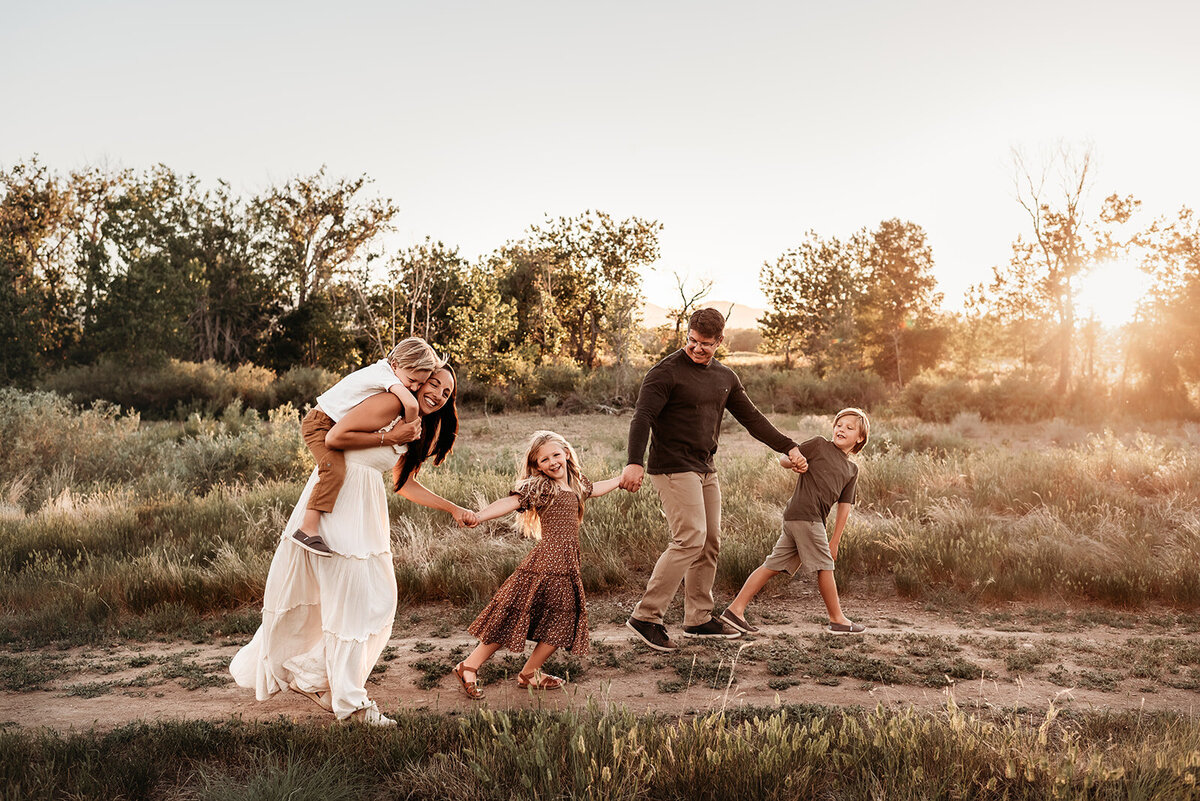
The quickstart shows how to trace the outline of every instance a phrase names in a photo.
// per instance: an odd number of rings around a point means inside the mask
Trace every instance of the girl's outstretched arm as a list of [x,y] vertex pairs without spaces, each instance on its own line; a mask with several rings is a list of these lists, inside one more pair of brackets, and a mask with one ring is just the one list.
[[621,477],[618,476],[613,478],[596,482],[593,482],[592,489],[590,497],[599,497],[612,491],[620,486]]
[[518,496],[510,494],[499,499],[486,506],[475,514],[478,523],[504,516],[517,510],[520,502]]

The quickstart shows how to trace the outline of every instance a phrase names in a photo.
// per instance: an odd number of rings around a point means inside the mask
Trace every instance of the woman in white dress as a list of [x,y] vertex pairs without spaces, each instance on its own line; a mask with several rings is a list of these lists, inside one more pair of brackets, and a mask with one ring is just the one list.
[[[281,535],[266,581],[261,625],[251,642],[236,654],[229,669],[238,685],[255,690],[257,700],[266,700],[284,688],[303,694],[343,720],[352,719],[375,725],[394,725],[368,696],[365,683],[391,634],[397,603],[397,588],[392,555],[386,493],[381,473],[393,469],[397,491],[414,502],[450,513],[461,524],[474,514],[430,491],[415,480],[420,466],[430,455],[438,465],[448,454],[456,437],[455,376],[448,366],[436,370],[416,394],[422,415],[421,426],[391,427],[401,412],[399,399],[387,392],[370,397],[345,415],[327,435],[328,445],[345,450],[347,476],[332,511],[320,517],[320,534],[334,552],[331,557],[317,557],[297,545],[288,535],[298,525],[317,477],[315,469]],[[392,445],[411,440],[402,458]]]

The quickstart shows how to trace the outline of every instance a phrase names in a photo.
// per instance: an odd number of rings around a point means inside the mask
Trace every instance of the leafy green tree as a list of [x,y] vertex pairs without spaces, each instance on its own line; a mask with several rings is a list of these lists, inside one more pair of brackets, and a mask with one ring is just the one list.
[[446,347],[451,360],[465,375],[485,383],[506,383],[515,373],[515,366],[520,357],[515,344],[518,328],[518,317],[514,304],[502,295],[497,274],[488,262],[468,267],[464,277],[468,290],[466,303],[450,308],[448,315],[450,324]]
[[293,179],[258,198],[253,204],[263,254],[267,259],[274,277],[290,295],[292,307],[302,306],[310,296],[327,292],[341,274],[361,259],[368,258],[370,248],[379,235],[391,229],[391,221],[399,211],[389,200],[362,196],[370,181],[365,175],[353,180],[328,180],[322,167],[315,175]]
[[141,175],[125,177],[108,203],[102,227],[107,246],[111,249],[112,274],[94,306],[94,318],[83,335],[90,352],[131,359],[154,357],[192,358],[193,354],[187,321],[199,297],[203,266],[196,257],[191,227],[198,208],[203,204],[203,195],[194,176],[181,177],[162,164]]
[[633,217],[619,221],[602,212],[589,211],[573,218],[559,217],[531,227],[522,240],[505,246],[493,256],[493,263],[501,274],[500,291],[514,303],[518,316],[518,335],[536,346],[538,358],[560,354],[564,345],[569,355],[582,366],[593,367],[603,348],[633,341],[637,319],[634,311],[640,304],[640,268],[658,259],[660,223]]
[[1032,247],[1020,239],[1012,245],[1013,256],[1005,267],[994,266],[992,280],[987,286],[986,302],[989,314],[999,324],[995,344],[1002,352],[1016,358],[1024,371],[1028,371],[1043,342],[1047,339],[1052,317],[1048,299],[1042,289]]
[[[575,218],[561,217],[530,229],[531,238],[537,247],[551,254],[558,278],[555,306],[576,360],[587,367],[594,366],[601,344],[611,344],[614,329],[624,326],[617,336],[630,340],[630,331],[637,321],[629,312],[640,299],[640,268],[656,261],[659,255],[658,235],[662,224],[634,217],[618,221],[606,213],[589,211]],[[610,310],[621,310],[610,316]]]
[[992,310],[987,283],[979,282],[969,286],[964,296],[962,311],[943,316],[943,325],[948,332],[946,352],[957,376],[968,378],[993,365],[1003,354],[996,344],[1005,330]]
[[860,256],[865,246],[860,233],[845,243],[835,237],[825,238],[810,230],[800,245],[784,253],[773,263],[765,262],[760,272],[760,285],[767,298],[769,309],[759,321],[765,350],[783,354],[786,368],[791,366],[795,356],[807,357],[816,373],[823,375],[832,368],[857,366],[856,340],[854,322],[857,304],[861,302],[863,273]]
[[439,349],[445,349],[451,335],[450,310],[469,303],[468,261],[461,256],[457,247],[451,247],[427,237],[423,243],[401,251],[390,259],[387,283],[384,288],[387,297],[381,297],[383,316],[394,341],[409,335],[420,336]]
[[232,195],[228,184],[222,181],[195,206],[191,222],[192,256],[200,266],[197,289],[187,319],[191,342],[192,358],[199,361],[214,360],[227,364],[262,361],[269,332],[284,300],[276,291],[254,249],[252,230],[246,206]]
[[938,363],[946,333],[937,323],[936,312],[943,296],[936,289],[932,253],[922,227],[911,222],[892,219],[881,222],[878,228],[867,235],[863,266],[865,290],[856,309],[857,328],[866,360],[878,375],[892,378],[900,385],[921,369]]
[[553,255],[530,245],[526,240],[508,243],[488,258],[489,269],[497,276],[497,290],[511,308],[515,317],[514,343],[518,341],[529,347],[533,359],[538,362],[547,357],[561,355],[565,350],[566,334],[556,306],[560,284]]
[[1152,286],[1135,322],[1130,327],[1128,367],[1138,378],[1138,386],[1127,392],[1123,374],[1120,389],[1141,409],[1172,415],[1195,416],[1187,383],[1200,381],[1200,317],[1195,310],[1200,307],[1200,221],[1192,210],[1185,207],[1172,219],[1156,220],[1139,239],[1144,267],[1152,278]]
[[347,284],[337,284],[325,293],[310,296],[303,304],[284,312],[278,319],[265,349],[266,363],[278,371],[294,365],[317,366],[341,373],[383,356],[372,348],[372,344],[355,325],[356,300],[348,295],[350,288]]
[[312,176],[293,179],[255,199],[251,205],[251,223],[254,229],[256,250],[273,282],[285,298],[279,323],[267,350],[270,366],[282,371],[296,364],[344,369],[346,358],[363,344],[362,331],[355,325],[358,296],[353,287],[353,275],[380,255],[372,249],[380,235],[391,229],[391,221],[398,212],[390,200],[364,197],[369,178],[329,180],[324,167]]
[[0,378],[6,383],[28,383],[46,366],[60,365],[78,335],[78,324],[73,313],[74,297],[69,284],[69,251],[71,231],[71,203],[69,187],[34,158],[0,173],[0,343]]
[[[94,166],[71,172],[69,180],[72,201],[71,214],[74,242],[70,257],[72,264],[73,284],[76,295],[76,311],[81,331],[90,331],[95,327],[97,311],[102,304],[115,273],[114,251],[107,227],[110,209],[125,186],[133,180],[133,170],[116,171]],[[74,354],[74,361],[89,361],[98,355],[81,350]]]

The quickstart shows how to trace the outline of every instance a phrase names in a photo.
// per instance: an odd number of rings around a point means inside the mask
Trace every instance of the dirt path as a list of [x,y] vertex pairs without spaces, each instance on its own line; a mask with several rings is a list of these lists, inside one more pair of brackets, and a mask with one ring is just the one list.
[[[1049,704],[1099,710],[1170,710],[1200,714],[1200,615],[1159,609],[1134,615],[1092,607],[1067,610],[1012,604],[961,615],[886,596],[849,598],[847,605],[871,630],[861,637],[826,635],[819,624],[819,601],[811,591],[797,591],[758,606],[763,633],[738,641],[685,641],[677,655],[659,655],[637,643],[622,623],[632,599],[606,598],[592,605],[593,653],[551,662],[551,669],[572,673],[568,691],[537,696],[517,689],[513,680],[520,658],[498,656],[484,674],[487,706],[500,709],[577,706],[591,701],[669,715],[774,703],[939,708],[951,689],[958,706],[1044,713]],[[248,635],[215,643],[136,643],[40,652],[0,650],[6,686],[24,688],[0,693],[0,727],[46,727],[61,730],[116,727],[128,722],[177,719],[330,720],[331,716],[303,697],[285,692],[263,703],[229,681],[225,666]],[[371,692],[384,710],[420,709],[451,713],[475,708],[446,672],[474,643],[465,636],[461,610],[445,606],[403,609],[389,647],[372,679]]]

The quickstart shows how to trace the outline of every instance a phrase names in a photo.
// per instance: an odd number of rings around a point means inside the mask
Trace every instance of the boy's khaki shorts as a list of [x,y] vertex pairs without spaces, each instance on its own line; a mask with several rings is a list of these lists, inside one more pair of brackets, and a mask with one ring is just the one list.
[[821,570],[834,570],[834,561],[832,557],[824,524],[820,522],[784,520],[782,534],[763,564],[768,569],[794,575],[803,566],[807,572],[815,572]]

